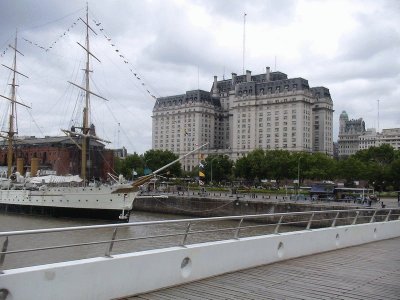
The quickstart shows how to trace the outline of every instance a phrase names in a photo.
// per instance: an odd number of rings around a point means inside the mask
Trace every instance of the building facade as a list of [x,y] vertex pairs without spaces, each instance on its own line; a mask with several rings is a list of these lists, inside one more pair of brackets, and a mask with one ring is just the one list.
[[400,128],[383,129],[381,133],[378,132],[373,128],[366,130],[363,134],[359,136],[359,150],[367,149],[371,147],[378,147],[384,144],[387,144],[391,146],[396,150],[400,150]]
[[[324,87],[310,87],[307,80],[300,78],[289,78],[286,74],[279,72],[271,72],[267,66],[265,74],[252,75],[250,71],[246,71],[245,75],[238,75],[232,72],[232,78],[219,81],[214,75],[214,81],[210,92],[200,90],[190,91],[180,95],[158,98],[153,110],[152,148],[157,149],[170,150],[179,155],[183,154],[197,145],[209,143],[205,154],[215,153],[228,155],[231,159],[235,160],[258,148],[265,149],[280,149],[292,151],[321,152],[333,155],[333,102],[328,89]],[[183,162],[185,170],[191,170],[198,162],[194,156]]]
[[[20,137],[14,143],[15,147],[13,153],[13,165],[16,166],[17,158],[22,159],[23,163],[23,173],[30,171],[32,158],[39,158],[39,168],[41,171],[54,170],[57,175],[81,174],[81,152],[76,145],[81,143],[79,138],[74,138],[74,141],[65,136],[50,137],[48,136],[43,138],[29,137]],[[113,173],[114,165],[114,154],[113,150],[104,149],[104,144],[94,140],[90,140],[90,144],[87,158],[88,166],[88,179],[94,178],[107,179],[107,173]],[[0,142],[0,166],[7,166],[7,144],[5,140]]]
[[354,154],[359,150],[359,137],[365,133],[366,131],[365,127],[365,123],[362,118],[349,120],[349,118],[346,112],[347,111],[343,111],[339,118],[339,125],[338,148],[338,154],[339,158],[344,158]]

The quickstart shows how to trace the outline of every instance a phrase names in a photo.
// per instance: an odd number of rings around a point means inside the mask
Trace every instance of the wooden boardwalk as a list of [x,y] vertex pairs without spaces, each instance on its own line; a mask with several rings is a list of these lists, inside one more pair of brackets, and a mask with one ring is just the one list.
[[373,243],[324,253],[276,263],[227,274],[150,293],[127,298],[131,300],[160,300],[183,299],[199,300],[208,299],[351,299],[355,300],[372,299],[400,299],[400,238],[396,238]]

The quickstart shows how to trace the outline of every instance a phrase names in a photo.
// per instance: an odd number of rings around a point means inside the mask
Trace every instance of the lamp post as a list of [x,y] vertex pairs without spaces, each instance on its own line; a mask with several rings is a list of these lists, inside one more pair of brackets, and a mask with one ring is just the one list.
[[298,190],[297,194],[299,197],[300,185],[300,161],[302,157],[300,156],[298,160]]

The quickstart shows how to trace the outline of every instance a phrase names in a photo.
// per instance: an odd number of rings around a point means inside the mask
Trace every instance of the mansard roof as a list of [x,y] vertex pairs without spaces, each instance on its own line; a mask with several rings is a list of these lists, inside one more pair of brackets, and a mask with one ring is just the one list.
[[171,106],[182,105],[188,103],[207,103],[211,104],[215,106],[220,106],[220,100],[212,97],[210,92],[202,90],[192,90],[188,91],[184,94],[177,95],[157,98],[154,108],[168,107]]

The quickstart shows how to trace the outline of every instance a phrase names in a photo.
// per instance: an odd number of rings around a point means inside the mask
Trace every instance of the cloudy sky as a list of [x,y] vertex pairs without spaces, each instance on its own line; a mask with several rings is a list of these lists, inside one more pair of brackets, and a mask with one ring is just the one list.
[[[263,73],[267,65],[292,77],[302,77],[309,81],[310,86],[324,86],[329,88],[334,102],[335,140],[337,139],[338,117],[344,109],[351,118],[364,118],[367,127],[378,127],[378,99],[379,101],[379,129],[400,127],[400,1],[386,1],[362,0],[358,1],[266,0],[119,0],[115,1],[89,1],[89,22],[97,34],[91,41],[91,50],[102,62],[92,61],[92,89],[110,101],[92,97],[93,112],[90,119],[96,124],[97,134],[112,142],[111,147],[126,146],[129,151],[142,153],[151,148],[151,117],[154,100],[152,96],[167,96],[198,88],[210,91],[213,76],[229,78],[232,72],[243,73],[243,14],[247,13],[246,22],[245,68],[255,74]],[[85,16],[85,0],[58,1],[50,0],[0,0],[0,63],[11,66],[13,57],[9,44],[14,42],[15,32],[18,27],[18,48],[25,56],[18,56],[18,70],[30,78],[19,77],[18,100],[32,106],[31,110],[18,107],[19,135],[58,135],[61,128],[67,128],[81,118],[80,111],[79,90],[68,84],[68,79],[82,86],[82,70],[85,59],[82,50],[76,42],[84,43],[84,28],[78,19]],[[9,95],[10,73],[3,67],[0,71],[0,94]],[[7,101],[0,98],[0,125],[5,129]]]

